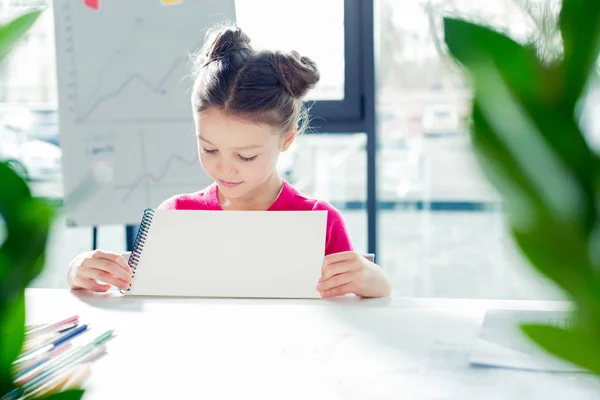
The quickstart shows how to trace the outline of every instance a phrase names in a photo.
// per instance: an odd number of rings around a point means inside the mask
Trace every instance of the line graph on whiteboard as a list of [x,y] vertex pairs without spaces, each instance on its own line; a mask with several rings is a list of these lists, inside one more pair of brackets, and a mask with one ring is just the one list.
[[[107,124],[164,123],[184,121],[191,119],[190,92],[192,83],[189,77],[189,53],[199,50],[204,39],[205,29],[199,29],[198,15],[194,11],[194,7],[211,7],[211,3],[201,2],[194,6],[192,2],[179,7],[151,7],[155,2],[149,3],[148,7],[134,7],[128,11],[120,2],[105,2],[99,12],[83,2],[62,1],[60,28],[68,71],[68,107],[76,124]],[[111,18],[112,13],[117,13],[120,18]]]
[[128,202],[136,192],[143,192],[146,204],[152,205],[152,192],[157,190],[169,192],[171,188],[198,190],[203,188],[200,185],[207,182],[207,178],[200,165],[197,155],[194,153],[185,155],[172,153],[167,155],[162,163],[153,163],[150,155],[157,155],[161,150],[148,148],[148,143],[158,143],[149,139],[153,135],[147,132],[141,131],[138,133],[139,139],[139,146],[137,150],[140,156],[141,172],[126,183],[116,184],[114,187],[120,195],[120,200],[124,203]]
[[201,48],[208,28],[224,21],[235,21],[235,0],[204,1],[198,0],[53,0],[52,4],[55,29],[59,113],[65,198],[70,199],[90,169],[102,165],[109,167],[111,179],[98,190],[75,207],[69,208],[69,218],[76,225],[130,224],[139,222],[140,210],[156,206],[173,195],[201,190],[212,182],[201,167],[196,153],[195,134],[191,101],[190,54]]

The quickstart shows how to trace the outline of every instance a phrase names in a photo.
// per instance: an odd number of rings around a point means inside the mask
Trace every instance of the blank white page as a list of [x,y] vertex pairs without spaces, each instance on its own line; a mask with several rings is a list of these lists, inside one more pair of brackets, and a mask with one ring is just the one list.
[[128,295],[207,297],[311,298],[320,298],[319,293],[316,289],[325,252],[325,243],[327,211],[216,211],[156,210],[148,232]]

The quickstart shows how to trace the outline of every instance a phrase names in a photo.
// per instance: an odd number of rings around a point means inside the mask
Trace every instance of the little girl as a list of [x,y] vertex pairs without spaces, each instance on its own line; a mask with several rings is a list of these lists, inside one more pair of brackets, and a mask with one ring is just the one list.
[[[192,99],[199,157],[202,167],[214,181],[212,185],[196,193],[177,195],[164,201],[158,209],[183,210],[303,210],[324,210],[328,211],[325,256],[320,280],[314,284],[324,298],[352,293],[364,297],[384,297],[390,295],[390,284],[382,269],[353,250],[344,222],[339,212],[327,202],[311,198],[300,193],[280,176],[276,168],[279,154],[291,146],[297,134],[306,127],[302,99],[320,78],[316,64],[310,59],[293,52],[255,51],[251,46],[249,37],[237,27],[221,27],[210,30],[202,51],[194,58],[195,70]],[[72,289],[86,289],[102,292],[113,286],[127,289],[132,273],[123,254],[97,250],[83,253],[73,259],[69,267],[68,282]]]

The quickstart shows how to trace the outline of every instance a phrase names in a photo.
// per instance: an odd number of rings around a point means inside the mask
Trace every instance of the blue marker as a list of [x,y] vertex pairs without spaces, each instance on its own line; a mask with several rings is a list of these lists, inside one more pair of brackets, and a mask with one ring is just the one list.
[[40,354],[54,349],[63,343],[71,339],[81,333],[88,329],[88,325],[84,324],[76,328],[69,330],[60,336],[49,343],[41,346],[41,347],[32,349],[20,355],[20,357],[14,362],[18,363],[35,357]]

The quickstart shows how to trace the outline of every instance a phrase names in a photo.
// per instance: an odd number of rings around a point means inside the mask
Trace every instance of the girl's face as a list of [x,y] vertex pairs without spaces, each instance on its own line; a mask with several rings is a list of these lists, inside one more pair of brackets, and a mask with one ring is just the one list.
[[218,109],[209,109],[195,115],[195,121],[199,156],[201,164],[207,173],[217,184],[222,193],[226,198],[235,199],[249,198],[264,183],[276,173],[276,167],[280,152],[288,148],[292,143],[295,136],[294,132],[283,136],[275,127],[231,117]]

